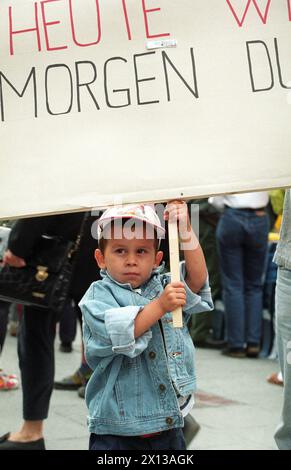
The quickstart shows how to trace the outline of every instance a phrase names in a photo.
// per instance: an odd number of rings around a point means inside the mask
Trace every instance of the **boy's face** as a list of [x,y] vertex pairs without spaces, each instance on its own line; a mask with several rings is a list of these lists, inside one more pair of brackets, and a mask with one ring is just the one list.
[[98,248],[95,252],[95,257],[99,267],[108,271],[112,278],[121,283],[130,283],[133,288],[137,288],[149,279],[153,269],[159,265],[163,257],[163,251],[156,252],[155,247],[155,240],[146,238],[146,232],[144,228],[140,227],[134,234],[123,232],[121,238],[117,239],[112,238],[107,240],[105,249],[103,254]]

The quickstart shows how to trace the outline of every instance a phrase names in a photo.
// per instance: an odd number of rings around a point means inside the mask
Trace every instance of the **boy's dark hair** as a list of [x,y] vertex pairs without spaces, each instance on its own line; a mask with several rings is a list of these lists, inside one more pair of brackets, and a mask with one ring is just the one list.
[[[123,230],[125,223],[129,221],[127,220],[132,220],[132,228],[133,230],[136,226],[146,228],[147,224],[143,221],[141,221],[133,219],[123,218],[125,219],[121,219],[118,221],[112,221],[107,225],[105,227],[103,232],[102,233],[98,243],[98,247],[102,253],[103,254],[104,254],[107,243],[110,238],[104,237],[104,233],[108,233],[108,229],[110,229],[110,233],[114,227],[116,223],[121,223],[122,228]],[[154,237],[153,239],[156,253],[159,250],[160,240],[158,239],[156,229],[153,229],[153,233]]]

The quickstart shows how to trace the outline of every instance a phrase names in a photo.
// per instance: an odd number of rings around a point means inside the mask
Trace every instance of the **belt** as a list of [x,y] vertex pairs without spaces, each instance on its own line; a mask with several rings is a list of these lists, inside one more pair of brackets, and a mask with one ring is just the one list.
[[163,433],[161,432],[157,432],[155,433],[154,433],[142,435],[139,436],[140,438],[145,439],[157,436],[157,435],[161,435]]
[[226,206],[226,207],[232,209],[242,211],[249,211],[254,212],[261,211],[265,211],[266,207],[264,206],[265,207],[255,208],[237,208],[231,207],[227,205]]

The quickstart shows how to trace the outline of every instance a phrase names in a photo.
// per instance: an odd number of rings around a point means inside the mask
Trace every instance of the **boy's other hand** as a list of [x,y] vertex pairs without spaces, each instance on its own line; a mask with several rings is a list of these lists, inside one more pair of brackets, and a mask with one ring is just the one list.
[[191,233],[191,225],[187,205],[184,201],[180,200],[173,200],[168,203],[165,209],[164,215],[164,219],[169,221],[178,223],[179,233],[179,237],[185,238],[189,237]]
[[158,300],[162,310],[166,313],[166,312],[170,312],[176,309],[176,308],[184,306],[186,303],[186,291],[183,282],[174,282],[167,285],[162,294]]

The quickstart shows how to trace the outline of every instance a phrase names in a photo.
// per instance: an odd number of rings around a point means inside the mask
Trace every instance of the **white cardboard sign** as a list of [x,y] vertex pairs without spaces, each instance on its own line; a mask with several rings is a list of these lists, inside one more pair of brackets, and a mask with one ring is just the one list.
[[179,197],[187,197],[270,188],[291,185],[291,0],[0,0],[0,130],[1,152],[0,218],[70,211],[122,202],[159,201]]

